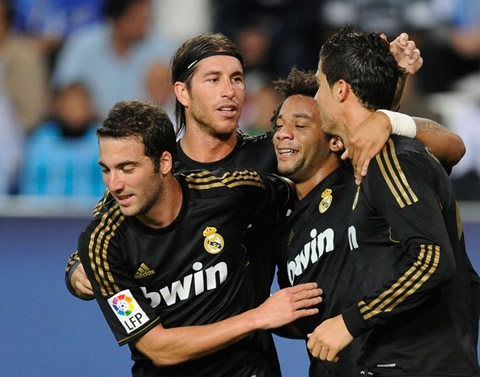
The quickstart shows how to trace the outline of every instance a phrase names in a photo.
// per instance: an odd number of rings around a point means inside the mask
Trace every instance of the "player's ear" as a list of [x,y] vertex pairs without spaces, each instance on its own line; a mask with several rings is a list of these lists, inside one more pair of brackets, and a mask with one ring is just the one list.
[[183,82],[178,81],[174,83],[174,90],[177,100],[184,106],[188,106],[189,104],[190,99],[190,95],[187,87],[185,83]]
[[170,152],[164,151],[160,159],[160,172],[164,175],[168,174],[172,171],[173,167],[173,158]]
[[329,141],[330,150],[333,152],[339,152],[344,150],[345,148],[343,141],[339,136],[332,136]]
[[335,98],[340,102],[344,102],[346,99],[351,89],[350,84],[348,84],[345,80],[341,79],[334,83],[334,84],[332,88]]

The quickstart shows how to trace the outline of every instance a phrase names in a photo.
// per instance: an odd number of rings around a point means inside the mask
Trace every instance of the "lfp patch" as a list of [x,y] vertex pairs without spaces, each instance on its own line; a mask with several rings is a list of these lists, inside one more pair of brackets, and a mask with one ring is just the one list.
[[149,320],[149,319],[141,307],[136,301],[129,289],[126,289],[109,298],[108,302],[119,320],[128,334],[139,328]]

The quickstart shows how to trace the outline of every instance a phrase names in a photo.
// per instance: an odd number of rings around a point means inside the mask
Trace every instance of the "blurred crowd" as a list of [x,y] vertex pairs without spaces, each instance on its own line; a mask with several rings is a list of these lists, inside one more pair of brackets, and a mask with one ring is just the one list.
[[0,195],[15,195],[101,197],[104,191],[98,159],[95,129],[115,102],[127,99],[150,100],[161,104],[173,115],[174,99],[169,76],[169,63],[173,52],[185,39],[205,31],[222,32],[237,43],[245,58],[247,91],[240,127],[246,132],[254,135],[270,131],[270,116],[279,99],[271,84],[273,80],[286,76],[293,66],[305,70],[316,70],[319,48],[330,33],[349,23],[364,31],[383,31],[390,40],[405,30],[421,50],[425,65],[409,82],[401,111],[412,115],[434,119],[462,136],[467,148],[466,156],[451,174],[458,199],[480,201],[480,0],[475,0],[114,0],[0,0],[0,157],[3,170],[0,175]]

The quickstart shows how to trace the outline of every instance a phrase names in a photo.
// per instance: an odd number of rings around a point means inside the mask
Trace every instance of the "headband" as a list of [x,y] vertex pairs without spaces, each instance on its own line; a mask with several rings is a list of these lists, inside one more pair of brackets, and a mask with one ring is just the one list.
[[243,68],[244,62],[242,57],[239,53],[224,51],[215,51],[213,52],[208,52],[201,55],[190,63],[189,63],[185,69],[181,72],[177,81],[181,81],[181,82],[185,81],[185,80],[193,67],[200,61],[206,58],[213,56],[221,55],[230,56],[234,57],[239,60]]

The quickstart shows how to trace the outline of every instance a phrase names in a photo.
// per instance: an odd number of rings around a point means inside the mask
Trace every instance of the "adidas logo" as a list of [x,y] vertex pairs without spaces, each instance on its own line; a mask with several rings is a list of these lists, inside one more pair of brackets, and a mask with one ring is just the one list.
[[139,279],[144,278],[151,275],[155,274],[155,270],[150,269],[145,263],[142,263],[138,270],[137,271],[134,276],[135,279]]

